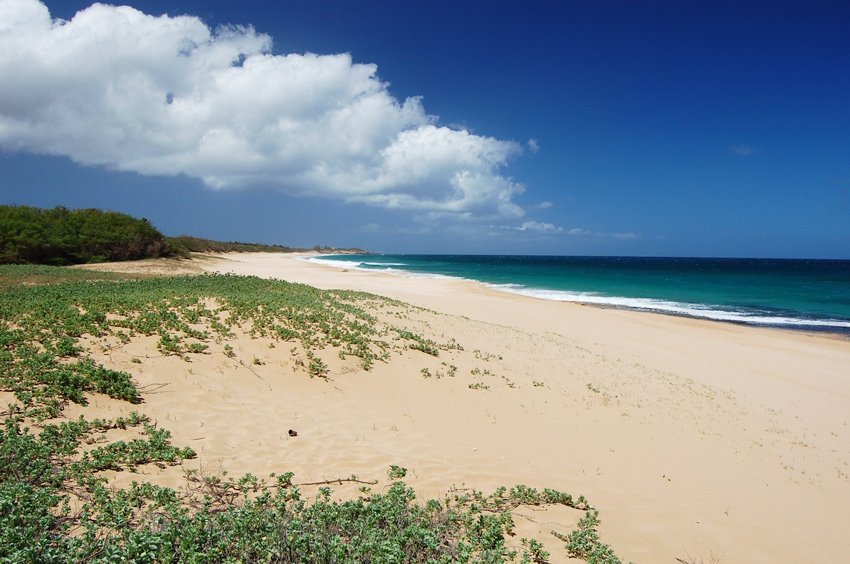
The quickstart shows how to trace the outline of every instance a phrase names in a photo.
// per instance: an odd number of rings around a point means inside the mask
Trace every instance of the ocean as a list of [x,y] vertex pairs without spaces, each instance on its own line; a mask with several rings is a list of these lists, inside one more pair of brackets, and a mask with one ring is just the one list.
[[311,261],[348,269],[379,270],[406,276],[450,277],[477,281],[498,290],[549,300],[574,302],[745,324],[793,329],[826,331],[850,335],[850,260],[836,260],[669,258],[529,256],[457,255],[409,255],[366,254],[311,257]]

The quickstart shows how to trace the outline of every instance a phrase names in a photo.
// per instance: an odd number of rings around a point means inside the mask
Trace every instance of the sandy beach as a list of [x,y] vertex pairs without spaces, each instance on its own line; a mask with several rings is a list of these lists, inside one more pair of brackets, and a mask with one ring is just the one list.
[[[471,282],[337,269],[305,262],[295,255],[256,253],[209,258],[192,266],[206,271],[276,278],[322,288],[366,291],[415,305],[392,307],[377,315],[440,343],[458,343],[434,357],[415,350],[397,352],[367,371],[328,352],[329,378],[311,378],[293,366],[284,344],[241,334],[232,339],[233,356],[215,351],[186,363],[178,357],[150,354],[156,348],[142,337],[99,354],[104,365],[131,372],[144,391],[144,411],[173,433],[175,444],[192,446],[200,456],[185,465],[204,472],[234,475],[293,471],[302,483],[356,475],[361,479],[384,479],[391,463],[404,467],[420,499],[439,497],[454,486],[491,491],[502,484],[548,487],[587,497],[601,514],[600,536],[627,562],[850,562],[850,543],[845,530],[850,518],[850,342],[838,338],[547,301],[499,292]],[[568,532],[583,514],[570,510],[544,512],[521,508],[516,514],[517,535],[543,539],[555,562],[566,561],[565,553],[550,531]],[[177,484],[181,475],[172,468],[153,478]],[[355,484],[344,484],[338,493],[355,492]],[[115,476],[118,485],[139,476]],[[105,401],[92,409],[110,409]]]

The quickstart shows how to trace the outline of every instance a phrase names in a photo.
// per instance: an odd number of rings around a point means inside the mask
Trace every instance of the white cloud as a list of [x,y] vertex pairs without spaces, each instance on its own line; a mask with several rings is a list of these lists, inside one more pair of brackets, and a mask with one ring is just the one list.
[[543,233],[562,233],[563,229],[560,227],[550,223],[545,223],[534,221],[527,221],[515,229],[519,231],[531,231]]
[[528,140],[527,145],[530,152],[534,154],[538,153],[538,152],[540,148],[539,142],[534,138],[532,138]]
[[613,233],[606,233],[601,235],[622,240],[635,240],[640,238],[640,236],[634,233],[630,232],[617,232]]
[[554,207],[553,203],[549,201],[544,201],[537,204],[533,207],[535,207],[539,209],[548,209]]
[[[130,7],[96,4],[77,13],[69,22],[52,19],[46,6],[35,0],[0,0],[0,146],[6,149],[67,156],[79,163],[153,175],[189,175],[216,189],[273,187],[294,195],[315,195],[452,217],[522,217],[525,211],[512,200],[524,187],[501,173],[508,160],[522,151],[519,144],[441,126],[424,109],[419,98],[395,99],[378,77],[376,65],[353,63],[350,55],[272,54],[272,39],[250,27],[225,27],[213,31],[197,17],[150,16]],[[528,147],[534,152],[537,141],[529,140]]]
[[622,240],[633,240],[638,239],[641,237],[635,233],[627,232],[592,232],[585,229],[576,227],[568,230],[567,234],[571,236],[582,237],[589,237],[610,238]]

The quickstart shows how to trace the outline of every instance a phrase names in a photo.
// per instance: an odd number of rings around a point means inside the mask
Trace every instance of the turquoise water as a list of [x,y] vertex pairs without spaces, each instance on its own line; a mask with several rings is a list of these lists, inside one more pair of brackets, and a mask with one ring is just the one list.
[[591,257],[444,255],[336,255],[317,257],[308,260],[350,269],[382,270],[403,275],[428,276],[446,276],[479,281],[500,290],[549,300],[577,302],[757,325],[850,333],[850,261],[823,260]]

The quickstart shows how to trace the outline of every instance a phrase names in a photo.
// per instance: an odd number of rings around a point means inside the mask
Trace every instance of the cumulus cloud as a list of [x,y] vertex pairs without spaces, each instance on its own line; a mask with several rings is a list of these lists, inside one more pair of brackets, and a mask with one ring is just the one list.
[[554,207],[553,203],[549,201],[544,201],[537,204],[533,207],[535,207],[539,209],[548,209]]
[[534,221],[525,221],[521,226],[514,228],[519,231],[529,231],[543,233],[562,233],[563,229],[560,227],[553,224]]
[[52,19],[47,7],[37,0],[0,0],[0,146],[8,150],[67,156],[79,163],[151,175],[188,175],[215,189],[276,188],[294,195],[315,195],[431,214],[464,217],[517,218],[525,213],[513,200],[524,187],[503,174],[503,166],[523,149],[520,144],[442,126],[424,110],[420,98],[395,99],[372,64],[354,64],[349,54],[273,54],[271,38],[248,27],[224,27],[213,30],[195,16],[150,16],[130,7],[95,4],[66,21]]
[[527,145],[530,152],[534,154],[538,153],[538,152],[540,148],[539,143],[535,138],[532,138],[528,140]]

